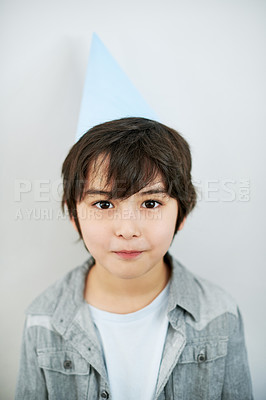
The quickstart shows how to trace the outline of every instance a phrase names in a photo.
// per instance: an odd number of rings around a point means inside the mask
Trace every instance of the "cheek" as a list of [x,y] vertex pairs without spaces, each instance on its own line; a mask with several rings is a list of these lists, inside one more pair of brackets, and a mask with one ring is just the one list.
[[177,218],[178,211],[177,204],[174,200],[171,205],[161,213],[161,218],[158,225],[158,229],[160,230],[159,234],[161,238],[164,242],[167,241],[171,242],[173,238],[175,230]]
[[170,245],[171,241],[172,241],[175,229],[176,221],[176,217],[171,214],[171,215],[161,213],[161,215],[158,215],[157,218],[149,221],[146,226],[147,227],[146,234],[154,244],[158,246],[164,245]]
[[93,218],[82,221],[81,225],[81,229],[84,241],[86,245],[89,250],[95,249],[99,247],[104,248],[105,244],[107,244],[108,241],[110,237],[109,229],[108,228],[108,224],[101,219],[94,219]]

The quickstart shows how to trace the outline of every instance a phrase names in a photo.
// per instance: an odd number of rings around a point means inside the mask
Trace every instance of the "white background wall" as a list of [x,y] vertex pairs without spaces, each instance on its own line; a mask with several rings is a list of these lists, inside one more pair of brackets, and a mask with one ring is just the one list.
[[[1,217],[1,303],[1,350],[0,399],[9,400],[13,398],[19,359],[19,353],[25,308],[38,293],[88,257],[81,243],[76,243],[77,236],[69,222],[57,215],[61,205],[53,190],[60,177],[61,165],[74,139],[92,32],[96,32],[163,122],[179,130],[191,144],[193,159],[193,176],[201,190],[201,199],[182,232],[176,238],[171,252],[194,272],[219,284],[233,294],[241,308],[245,324],[246,338],[256,400],[264,399],[266,394],[266,357],[265,334],[266,330],[265,214],[265,92],[265,76],[266,2],[262,0],[136,0],[132,1],[112,0],[46,0],[1,0],[0,7],[1,51]],[[23,195],[20,201],[15,201],[15,185],[18,180],[28,180],[33,188]],[[40,179],[49,200],[42,202],[36,200]],[[245,202],[241,196],[242,179],[249,183],[249,198]],[[232,194],[226,192],[223,185],[229,181]],[[41,210],[48,210],[48,217],[40,214]]]

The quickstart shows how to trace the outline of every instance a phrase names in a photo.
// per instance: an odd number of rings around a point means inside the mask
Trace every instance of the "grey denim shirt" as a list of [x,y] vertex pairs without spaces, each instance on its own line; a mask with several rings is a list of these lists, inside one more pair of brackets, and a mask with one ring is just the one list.
[[[154,400],[196,400],[205,399],[246,400],[253,399],[251,381],[245,345],[242,319],[234,300],[220,288],[194,275],[167,253],[165,259],[172,268],[167,314],[169,321],[168,329],[156,386]],[[83,296],[85,280],[90,267],[95,263],[91,256],[83,265],[73,270],[34,300],[27,310],[23,338],[19,373],[16,390],[15,400],[93,400],[112,399],[102,350],[88,306]]]

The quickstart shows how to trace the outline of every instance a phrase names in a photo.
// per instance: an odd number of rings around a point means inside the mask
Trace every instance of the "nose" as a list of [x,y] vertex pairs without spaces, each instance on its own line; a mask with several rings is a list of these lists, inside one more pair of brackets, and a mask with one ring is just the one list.
[[136,212],[130,212],[127,216],[127,214],[123,215],[119,215],[116,221],[115,228],[115,235],[118,237],[124,238],[124,239],[128,240],[135,237],[136,238],[140,236],[141,236],[141,231],[138,216],[137,218]]

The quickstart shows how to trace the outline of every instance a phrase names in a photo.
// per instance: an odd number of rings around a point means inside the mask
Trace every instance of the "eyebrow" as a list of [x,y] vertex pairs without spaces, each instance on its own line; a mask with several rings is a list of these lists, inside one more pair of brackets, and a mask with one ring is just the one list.
[[89,189],[85,191],[85,195],[98,195],[111,196],[112,193],[110,191],[106,191],[93,189]]
[[[93,188],[85,191],[85,196],[89,195],[93,196],[94,195],[99,195],[106,196],[110,198],[114,194],[110,191],[108,191],[93,189]],[[135,193],[139,196],[149,195],[154,194],[167,194],[167,192],[164,188],[160,187],[159,188],[147,190]]]
[[167,191],[163,188],[159,188],[155,189],[152,189],[144,191],[142,191],[138,193],[137,194],[141,196],[144,195],[159,194],[167,194]]

